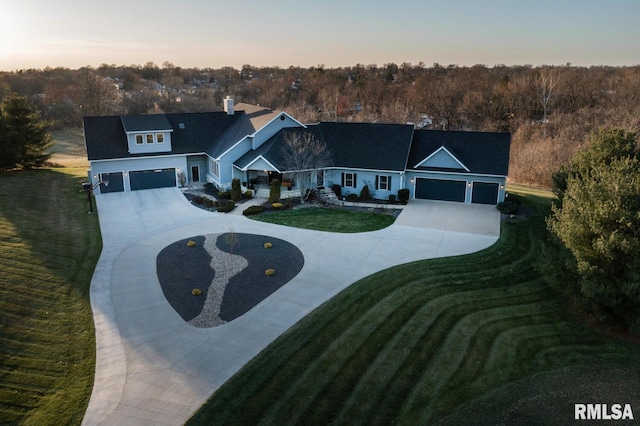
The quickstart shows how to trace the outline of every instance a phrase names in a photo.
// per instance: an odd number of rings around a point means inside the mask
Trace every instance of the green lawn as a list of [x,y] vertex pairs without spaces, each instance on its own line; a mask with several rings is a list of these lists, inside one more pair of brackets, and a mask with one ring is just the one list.
[[[188,424],[270,424],[275,425],[298,424],[432,424],[485,394],[506,384],[542,373],[569,367],[614,365],[640,372],[640,348],[636,345],[618,342],[598,334],[569,316],[558,295],[551,289],[534,268],[547,237],[542,213],[548,212],[550,200],[544,192],[520,193],[535,215],[504,222],[499,242],[482,252],[459,257],[420,261],[395,267],[370,276],[354,284],[310,314],[273,343],[219,389]],[[591,385],[580,375],[563,377],[566,388],[558,391],[570,397],[576,384]],[[533,404],[530,414],[535,418],[542,406]],[[533,395],[546,393],[549,389],[541,388]],[[483,424],[482,418],[473,418],[475,424]]]
[[343,233],[353,233],[379,230],[388,226],[394,222],[395,218],[390,215],[382,213],[375,213],[352,211],[336,208],[327,208],[309,207],[299,209],[282,211],[282,212],[249,216],[251,218],[259,221],[306,229]]
[[89,298],[89,287],[94,268],[101,250],[101,241],[97,215],[87,215],[86,197],[79,192],[81,182],[86,179],[86,168],[15,172],[0,176],[0,338],[2,355],[0,359],[0,424],[62,425],[80,424],[91,394],[95,364],[95,336]]

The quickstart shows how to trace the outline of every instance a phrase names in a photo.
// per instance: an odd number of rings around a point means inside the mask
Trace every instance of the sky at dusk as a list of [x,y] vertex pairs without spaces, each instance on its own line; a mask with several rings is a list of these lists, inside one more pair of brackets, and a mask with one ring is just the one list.
[[328,67],[409,62],[442,65],[513,64],[635,65],[640,63],[640,0],[399,0],[395,1],[313,0],[183,0],[179,1],[157,0],[0,0],[0,71],[32,68],[98,66],[103,63],[121,65],[170,62],[181,67],[219,68],[225,66],[240,68],[244,63],[256,66],[307,67],[323,64]]

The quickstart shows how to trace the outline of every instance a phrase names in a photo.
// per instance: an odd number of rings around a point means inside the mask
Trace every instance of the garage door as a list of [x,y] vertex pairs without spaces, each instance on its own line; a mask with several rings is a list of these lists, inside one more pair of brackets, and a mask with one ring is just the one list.
[[100,193],[120,192],[124,192],[123,176],[123,172],[115,172],[113,173],[104,173],[100,174],[100,181],[105,183],[100,184]]
[[149,170],[139,171],[133,171],[129,173],[130,179],[131,190],[153,189],[155,188],[172,187],[176,187],[176,176],[174,168],[168,168],[166,169]]
[[497,205],[498,193],[498,183],[492,183],[474,182],[473,185],[472,203],[482,204]]
[[466,185],[466,181],[443,180],[419,178],[416,181],[416,198],[447,201],[465,202]]

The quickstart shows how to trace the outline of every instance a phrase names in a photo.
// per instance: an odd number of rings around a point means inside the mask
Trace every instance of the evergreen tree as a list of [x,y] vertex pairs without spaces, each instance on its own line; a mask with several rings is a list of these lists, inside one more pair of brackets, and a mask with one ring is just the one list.
[[4,170],[17,167],[30,168],[42,166],[51,155],[46,152],[52,145],[51,137],[48,131],[48,125],[41,117],[37,109],[23,97],[11,95],[0,104],[0,149],[2,153],[0,163],[0,167]]
[[575,258],[574,266],[580,277],[578,292],[603,319],[613,319],[636,332],[640,331],[640,158],[635,135],[618,130],[602,132],[593,138],[589,148],[576,154],[570,167],[565,172],[567,177],[561,203],[553,207],[553,214],[548,220],[548,226]]
[[231,191],[230,196],[232,201],[236,202],[240,201],[242,198],[241,184],[240,179],[234,178],[232,181]]
[[281,184],[280,180],[276,179],[275,179],[271,181],[270,187],[270,191],[269,202],[271,203],[275,203],[280,201],[281,189]]

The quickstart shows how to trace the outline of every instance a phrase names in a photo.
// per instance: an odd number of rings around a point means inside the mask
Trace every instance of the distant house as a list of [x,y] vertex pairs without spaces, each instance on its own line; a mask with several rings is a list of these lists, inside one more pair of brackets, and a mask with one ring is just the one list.
[[95,117],[84,117],[85,138],[90,168],[90,179],[95,184],[108,181],[108,185],[100,184],[95,191],[102,193],[141,190],[207,181],[222,189],[230,187],[232,179],[239,178],[245,188],[267,183],[276,178],[285,181],[295,189],[297,183],[290,178],[284,157],[285,134],[294,132],[309,133],[325,144],[331,155],[331,163],[319,171],[317,185],[327,187],[340,185],[342,194],[359,193],[364,185],[368,185],[375,198],[384,199],[404,188],[409,189],[411,198],[431,199],[469,203],[496,204],[504,199],[509,157],[510,134],[501,133],[455,132],[416,130],[411,125],[321,122],[314,124],[302,124],[285,112],[244,104],[235,104],[228,96],[224,101],[224,112]]

